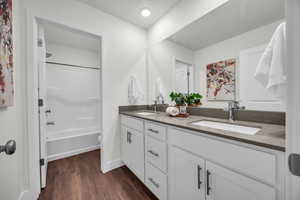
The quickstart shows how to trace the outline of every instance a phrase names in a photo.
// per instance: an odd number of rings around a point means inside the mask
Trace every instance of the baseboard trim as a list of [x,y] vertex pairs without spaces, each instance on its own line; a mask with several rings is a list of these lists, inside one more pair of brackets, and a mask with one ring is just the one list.
[[24,190],[26,191],[22,191],[19,196],[18,200],[32,200],[32,196],[28,190]]
[[69,157],[83,153],[91,151],[98,149],[100,149],[100,145],[94,145],[96,146],[92,146],[84,148],[74,150],[70,151],[57,154],[51,155],[47,157],[47,161],[50,162],[56,160],[57,160]]
[[124,164],[122,160],[118,159],[116,160],[105,162],[107,163],[103,166],[102,171],[104,173],[106,173],[120,167],[124,166]]

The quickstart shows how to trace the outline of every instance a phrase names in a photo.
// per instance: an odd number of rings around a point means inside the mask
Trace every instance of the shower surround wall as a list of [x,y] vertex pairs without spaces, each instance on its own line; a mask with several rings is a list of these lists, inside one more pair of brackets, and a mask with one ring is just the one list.
[[[48,161],[51,161],[79,153],[99,148],[98,136],[101,135],[100,130],[101,115],[100,108],[101,99],[100,94],[100,71],[95,69],[83,68],[77,68],[68,66],[52,64],[47,64],[46,70],[47,82],[47,108],[52,111],[48,115],[48,122],[53,122],[56,124],[47,126],[47,147]],[[47,52],[51,52],[52,56],[46,60],[49,62],[60,63],[90,67],[100,67],[99,57],[100,53],[96,51],[85,49],[81,49],[58,44],[49,43],[47,46]]]

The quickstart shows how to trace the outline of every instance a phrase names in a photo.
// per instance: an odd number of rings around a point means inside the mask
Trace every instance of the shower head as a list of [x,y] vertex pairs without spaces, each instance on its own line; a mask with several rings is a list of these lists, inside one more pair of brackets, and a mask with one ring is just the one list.
[[48,53],[47,51],[46,56],[46,58],[48,58],[52,56],[52,53]]

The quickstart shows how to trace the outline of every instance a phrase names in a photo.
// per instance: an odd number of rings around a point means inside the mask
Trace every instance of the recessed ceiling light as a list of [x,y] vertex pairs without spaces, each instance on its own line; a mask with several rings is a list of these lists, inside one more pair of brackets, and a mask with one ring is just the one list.
[[143,8],[141,11],[141,15],[144,17],[148,17],[152,14],[151,13],[150,9],[146,8]]

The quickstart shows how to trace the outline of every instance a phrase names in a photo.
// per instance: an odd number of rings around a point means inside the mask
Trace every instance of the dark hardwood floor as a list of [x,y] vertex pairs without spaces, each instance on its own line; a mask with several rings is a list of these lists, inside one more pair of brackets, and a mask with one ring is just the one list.
[[51,162],[48,165],[47,182],[47,186],[41,193],[39,200],[157,200],[157,198],[144,186],[142,182],[138,180],[136,176],[125,167],[119,168],[105,174],[101,173],[100,168],[100,151],[94,151],[78,155],[68,158]]

